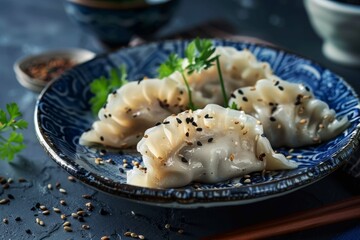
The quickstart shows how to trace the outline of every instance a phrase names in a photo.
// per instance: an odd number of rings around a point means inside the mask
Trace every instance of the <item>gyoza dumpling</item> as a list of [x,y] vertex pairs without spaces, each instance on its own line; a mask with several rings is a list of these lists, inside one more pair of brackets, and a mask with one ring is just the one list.
[[168,117],[159,125],[147,130],[144,136],[138,144],[137,149],[142,155],[145,168],[135,168],[127,173],[127,183],[140,186],[159,188],[181,187],[195,181],[209,183],[214,183],[243,175],[254,171],[288,169],[296,168],[297,164],[286,159],[282,154],[274,153],[268,140],[263,135],[263,128],[257,119],[240,111],[233,110],[216,105],[210,104],[203,109],[183,112],[175,116]]
[[[221,70],[224,81],[226,91],[229,93],[233,92],[237,88],[248,86],[253,86],[258,79],[268,78],[270,79],[277,78],[272,72],[270,65],[265,62],[259,62],[251,52],[247,50],[240,51],[232,47],[225,47],[217,46],[213,56],[220,55],[220,62]],[[194,104],[199,107],[204,107],[203,102],[207,104],[213,103],[223,105],[223,100],[217,67],[214,65],[208,69],[204,70],[199,73],[195,72],[187,77],[187,79],[194,92],[200,92],[202,96],[201,98],[194,97]],[[186,65],[189,63],[183,63]]]
[[271,143],[273,147],[287,146],[290,147],[300,147],[317,143],[331,139],[346,129],[349,124],[347,117],[337,120],[335,111],[329,108],[329,106],[324,102],[315,98],[308,87],[301,84],[287,82],[282,80],[276,80],[272,81],[266,79],[257,81],[256,86],[241,88],[233,92],[229,101],[230,106],[236,104],[237,108],[253,116],[262,122],[264,126],[264,131]]
[[147,128],[154,126],[157,122],[161,122],[165,118],[174,113],[177,113],[187,109],[188,101],[188,96],[184,85],[173,79],[178,75],[175,75],[161,80],[157,79],[148,79],[137,82],[130,82],[126,84],[113,93],[109,94],[106,106],[100,110],[98,116],[100,120],[94,122],[90,130],[83,133],[80,139],[80,144],[85,145],[91,145],[98,144],[118,148],[122,148],[134,146],[140,139]]

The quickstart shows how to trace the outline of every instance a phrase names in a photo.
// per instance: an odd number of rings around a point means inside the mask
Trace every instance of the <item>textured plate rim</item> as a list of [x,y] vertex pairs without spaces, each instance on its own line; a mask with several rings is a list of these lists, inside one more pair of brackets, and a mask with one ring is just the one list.
[[[255,188],[261,188],[255,195],[248,192],[251,188],[251,184],[227,188],[194,190],[184,189],[156,189],[139,187],[131,185],[118,183],[97,174],[88,171],[75,163],[71,163],[72,159],[58,154],[59,149],[53,143],[40,126],[38,107],[41,100],[47,92],[55,83],[61,79],[61,76],[49,83],[40,94],[36,103],[34,115],[35,128],[37,137],[40,143],[49,156],[69,173],[91,187],[113,195],[147,204],[156,205],[167,207],[177,207],[181,208],[196,207],[205,207],[246,204],[279,196],[292,192],[320,180],[333,172],[343,165],[346,161],[359,147],[360,127],[358,124],[353,131],[352,135],[347,143],[330,157],[324,159],[318,165],[308,168],[306,172],[301,173],[281,179],[274,180],[264,183],[257,183]],[[324,69],[328,69],[315,61],[301,55],[280,47],[263,44],[214,38],[213,41],[223,41],[236,44],[243,43],[247,43],[297,56],[319,66]],[[276,188],[276,191],[270,193],[261,187],[271,184],[278,184],[286,180],[288,184],[284,189]],[[329,71],[338,77],[347,88],[351,90],[354,97],[359,98],[353,88],[341,77],[332,71]],[[139,45],[142,47],[153,44],[168,43],[172,43],[180,41],[189,41],[185,39],[181,40],[168,40],[148,43]],[[101,58],[106,59],[111,53],[109,54],[103,54],[91,60],[79,65],[80,66],[87,63]],[[118,52],[126,50],[135,47],[129,47],[120,49]],[[317,167],[319,174],[313,175]],[[335,164],[330,163],[335,160]]]

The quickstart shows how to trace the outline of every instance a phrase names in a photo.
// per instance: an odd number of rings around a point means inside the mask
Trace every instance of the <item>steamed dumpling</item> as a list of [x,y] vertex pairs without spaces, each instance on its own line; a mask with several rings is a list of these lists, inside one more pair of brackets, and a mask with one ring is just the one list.
[[158,122],[160,122],[171,114],[180,112],[186,109],[188,104],[188,96],[184,85],[174,80],[175,75],[164,79],[148,79],[137,82],[130,82],[126,84],[113,93],[109,94],[106,106],[100,110],[98,115],[99,120],[94,122],[90,130],[82,134],[80,140],[80,144],[85,145],[89,145],[100,144],[106,146],[118,148],[122,148],[134,146],[140,139],[147,128],[152,127]]
[[[273,79],[277,77],[273,74],[269,63],[257,61],[256,57],[249,51],[245,49],[240,51],[232,47],[222,47],[218,46],[212,56],[220,55],[220,65],[226,91],[230,93],[240,87],[251,86],[255,84],[257,80],[265,78]],[[188,81],[194,92],[201,92],[200,98],[194,97],[195,106],[203,107],[207,104],[213,103],[223,105],[223,98],[219,81],[218,71],[216,65],[213,66],[206,70],[204,70],[199,73],[195,72],[187,77]],[[185,63],[186,66],[189,63]]]
[[257,82],[254,87],[247,87],[236,90],[231,96],[228,104],[231,106],[236,103],[237,108],[253,116],[262,122],[266,136],[268,137],[273,147],[287,146],[290,147],[301,147],[326,141],[334,137],[346,129],[349,124],[347,117],[337,120],[335,111],[329,108],[329,106],[324,102],[315,98],[310,89],[301,84],[287,82],[279,79],[273,81],[264,79]]
[[288,169],[296,168],[296,163],[287,160],[282,154],[274,153],[268,140],[263,135],[263,127],[256,119],[240,111],[233,110],[216,105],[210,104],[203,109],[183,112],[175,116],[168,117],[159,125],[147,130],[144,136],[138,144],[137,149],[142,155],[145,168],[135,168],[127,173],[127,184],[149,187],[160,188],[180,187],[195,181],[209,183],[214,183],[243,175],[254,171]]

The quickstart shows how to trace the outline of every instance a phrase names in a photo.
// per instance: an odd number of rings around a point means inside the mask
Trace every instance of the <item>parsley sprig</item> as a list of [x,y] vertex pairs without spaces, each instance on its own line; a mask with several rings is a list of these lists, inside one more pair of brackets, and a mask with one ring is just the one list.
[[7,114],[4,110],[0,109],[0,159],[7,159],[8,161],[12,161],[15,155],[25,148],[25,144],[23,142],[24,139],[22,133],[18,133],[17,130],[27,128],[28,124],[25,120],[19,119],[22,115],[16,103],[11,103],[6,105]]
[[121,65],[119,68],[115,68],[111,69],[109,74],[109,78],[104,77],[106,76],[101,76],[100,78],[93,80],[91,84],[90,85],[90,90],[94,95],[89,101],[91,105],[91,109],[94,115],[96,115],[102,107],[103,107],[107,100],[108,94],[114,91],[122,86],[127,83],[128,83],[127,78],[127,73],[125,65]]
[[185,71],[189,76],[195,72],[200,72],[209,68],[216,64],[219,76],[220,83],[225,106],[228,106],[228,98],[225,89],[224,82],[221,70],[219,57],[220,55],[213,56],[216,49],[211,41],[207,39],[202,39],[196,38],[195,40],[191,41],[188,45],[185,50],[185,56],[189,63],[184,69],[183,64],[184,59],[180,58],[174,53],[170,54],[167,60],[163,63],[162,63],[158,69],[159,77],[161,78],[166,77],[170,75],[175,71],[179,71],[181,74],[187,89],[189,97],[189,108],[193,110],[195,109],[194,103],[192,101],[192,93],[185,75]]

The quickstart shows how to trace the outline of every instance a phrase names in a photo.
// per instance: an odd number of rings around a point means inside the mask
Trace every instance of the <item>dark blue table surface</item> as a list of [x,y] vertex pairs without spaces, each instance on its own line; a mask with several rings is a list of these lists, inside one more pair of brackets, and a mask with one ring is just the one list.
[[[95,190],[77,181],[73,183],[67,179],[68,174],[47,156],[38,142],[34,132],[33,115],[37,95],[19,85],[12,69],[13,64],[19,57],[52,49],[72,47],[81,47],[100,53],[104,51],[99,43],[92,37],[84,33],[72,22],[67,18],[61,1],[35,0],[31,1],[13,0],[2,0],[0,6],[0,107],[4,108],[6,103],[16,101],[19,105],[26,120],[30,123],[28,129],[24,131],[27,148],[10,164],[0,160],[0,176],[15,179],[8,190],[0,186],[0,198],[15,197],[6,205],[0,205],[0,219],[8,218],[8,225],[0,221],[0,239],[100,239],[104,234],[114,239],[132,239],[123,235],[127,230],[144,236],[148,239],[194,239],[243,227],[303,210],[315,207],[360,194],[359,182],[340,170],[320,181],[290,194],[261,202],[240,206],[192,209],[184,210],[153,207],[117,198]],[[171,22],[161,31],[160,36],[165,36],[211,20],[220,19],[226,20],[234,25],[238,34],[257,37],[287,48],[319,62],[345,78],[353,86],[356,91],[360,93],[360,69],[348,68],[335,64],[324,58],[321,52],[321,41],[312,29],[304,9],[302,1],[281,0],[271,1],[252,1],[248,0],[228,1],[208,1],[194,0],[181,2]],[[292,234],[274,239],[360,239],[360,225],[358,221],[350,221]],[[79,220],[69,217],[74,232],[64,232],[62,225],[63,221],[59,214],[52,211],[52,207],[60,208],[63,213],[68,215],[80,208],[86,209],[86,202],[92,202],[95,208],[90,215]],[[51,210],[50,215],[44,216],[38,210],[33,208],[38,202]],[[68,191],[64,195],[55,189],[56,182]],[[45,226],[40,226],[35,222],[36,216],[45,222]],[[90,230],[80,229],[82,224],[90,225]],[[83,193],[93,196],[90,200],[82,198]],[[66,207],[60,204],[61,198],[67,202]],[[53,191],[46,188],[49,183],[53,185]],[[25,178],[27,182],[19,182],[19,178]],[[170,229],[166,228],[165,224],[170,224]],[[182,234],[178,233],[179,228],[183,230]]]

